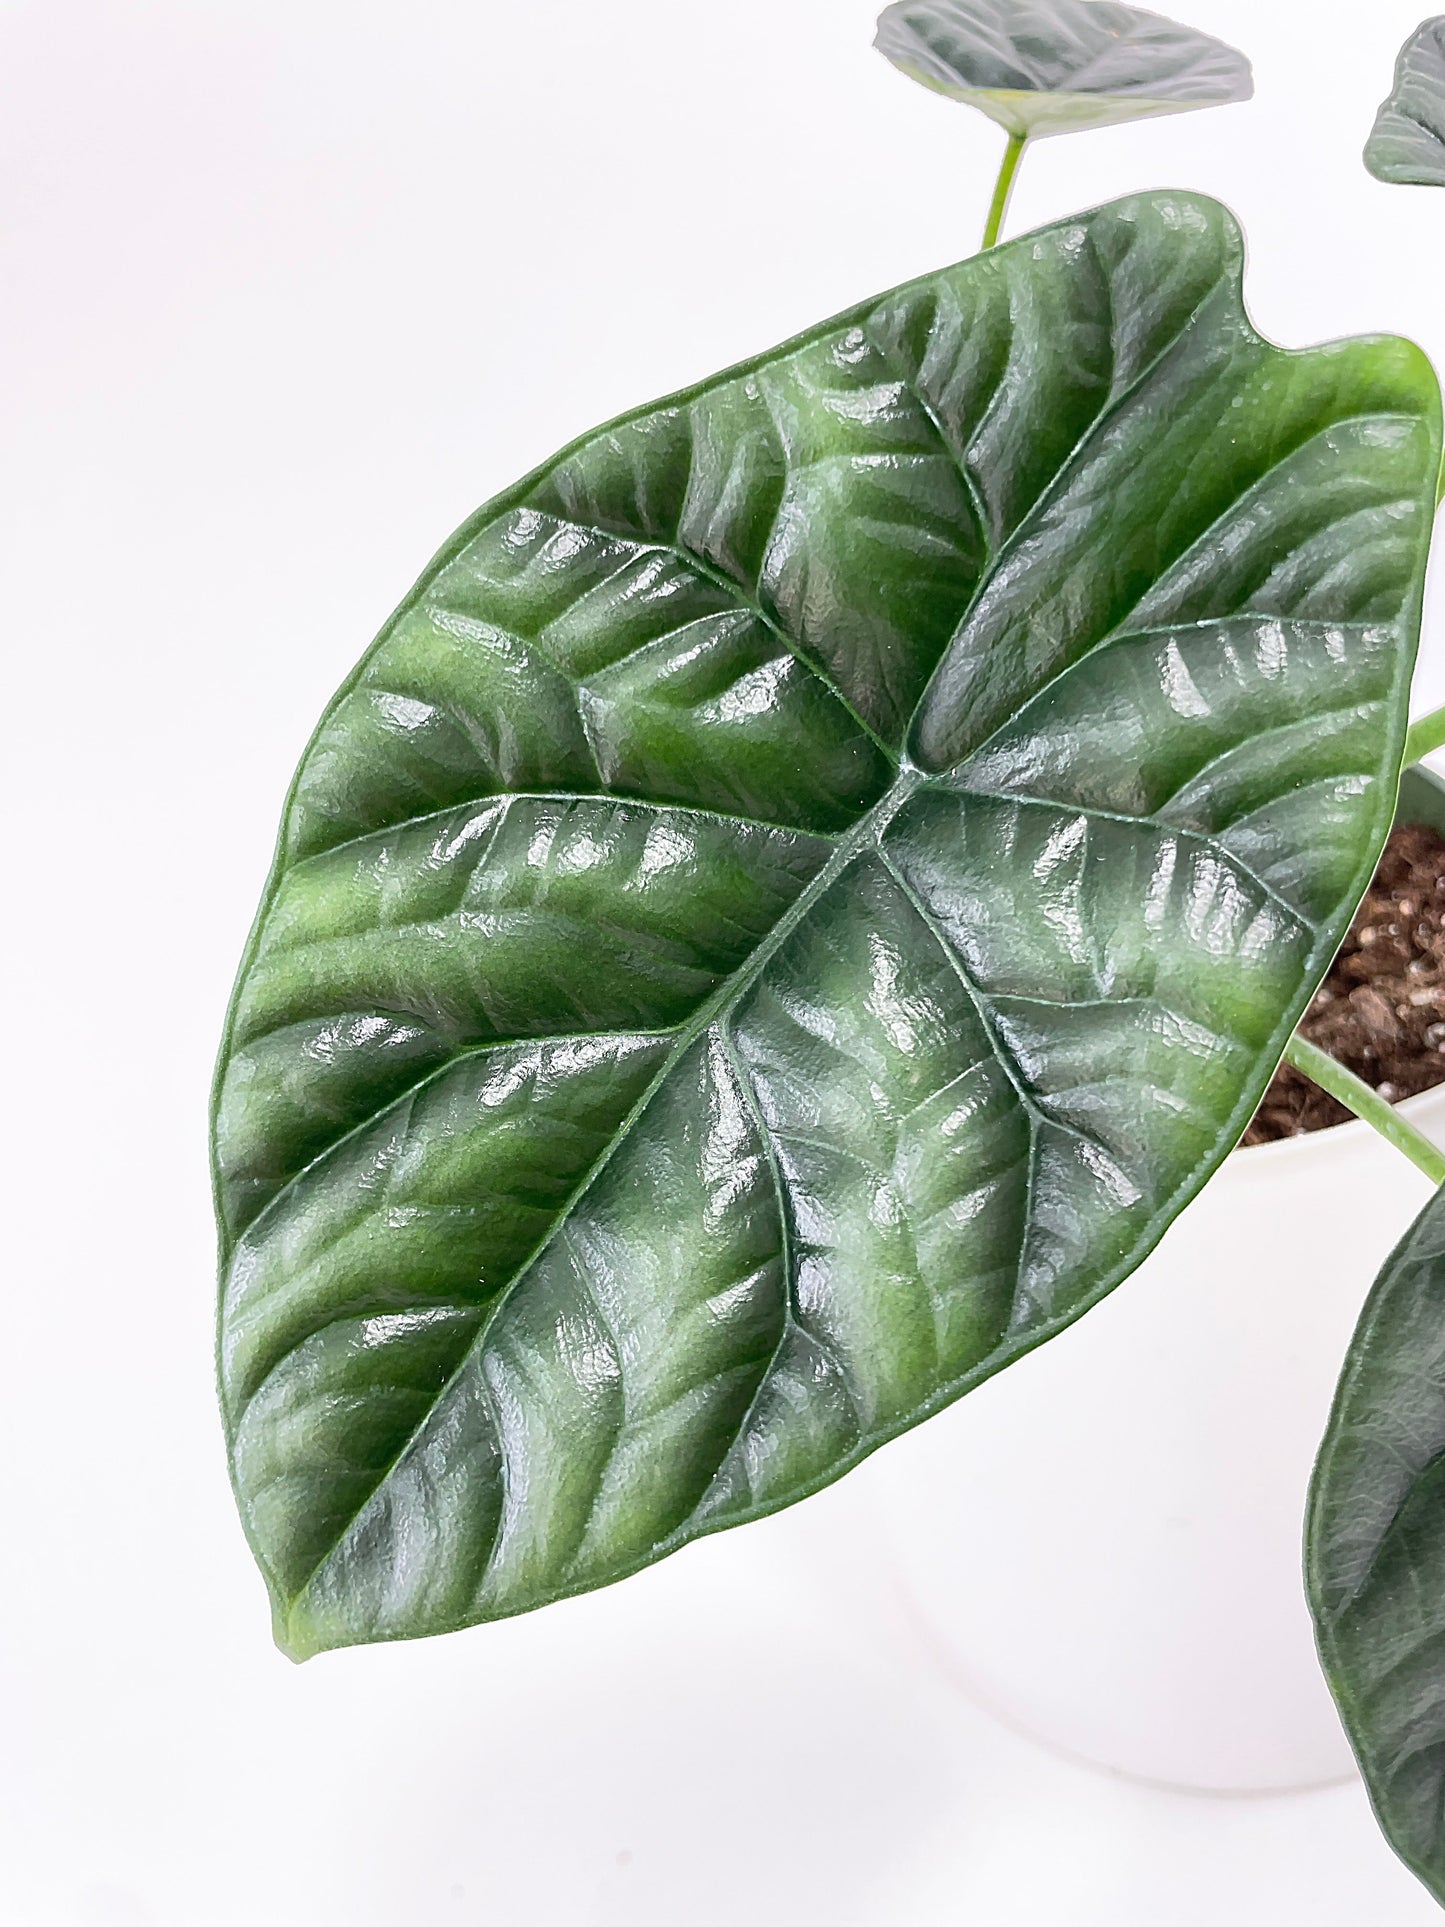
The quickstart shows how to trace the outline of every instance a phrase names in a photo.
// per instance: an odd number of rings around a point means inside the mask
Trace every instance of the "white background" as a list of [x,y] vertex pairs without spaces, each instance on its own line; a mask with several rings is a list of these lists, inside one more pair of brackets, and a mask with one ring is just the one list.
[[[327,1656],[298,1671],[278,1656],[228,1495],[210,1385],[211,1251],[204,1144],[209,1063],[290,770],[325,699],[442,537],[477,503],[590,424],[711,370],[975,245],[1002,139],[992,125],[909,84],[873,53],[865,0],[13,0],[0,6],[0,464],[5,710],[4,1274],[0,1402],[0,1927],[591,1927],[595,1924],[1067,1927],[1406,1927],[1438,1916],[1374,1834],[1359,1787],[1286,1800],[1207,1801],[1145,1789],[1065,1764],[996,1727],[942,1681],[894,1623],[877,1557],[839,1489],[786,1517],[709,1542],[614,1590],[440,1642]],[[1190,19],[1254,55],[1255,104],[1042,144],[1027,159],[1011,230],[1154,184],[1213,191],[1245,218],[1255,319],[1287,345],[1376,328],[1411,333],[1445,362],[1445,195],[1373,184],[1357,156],[1420,0],[1180,0]],[[1421,696],[1445,698],[1445,624],[1435,625]]]

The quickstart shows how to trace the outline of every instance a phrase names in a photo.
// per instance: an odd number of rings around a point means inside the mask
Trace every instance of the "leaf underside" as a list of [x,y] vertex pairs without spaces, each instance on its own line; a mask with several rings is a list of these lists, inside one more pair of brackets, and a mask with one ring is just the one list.
[[1445,1902],[1445,1190],[1428,1204],[1381,1271],[1354,1334],[1312,1484],[1307,1531],[1306,1578],[1324,1667],[1385,1834],[1438,1900]]
[[934,91],[975,106],[1013,134],[1036,138],[1249,99],[1254,91],[1250,63],[1226,43],[1156,14],[1106,0],[899,0],[880,15],[875,45],[898,68]]
[[1365,149],[1365,163],[1371,174],[1388,183],[1445,186],[1445,16],[1426,20],[1404,45],[1397,62],[1393,92],[1381,107]]
[[218,1078],[214,1144],[222,1234],[221,1379],[236,1491],[289,1651],[427,1633],[520,1611],[619,1578],[702,1534],[788,1505],[1067,1324],[1134,1268],[1240,1135],[1364,888],[1390,820],[1439,452],[1438,393],[1418,350],[1384,339],[1290,355],[1260,340],[1242,312],[1240,235],[1217,204],[1165,192],[1111,205],[882,296],[750,364],[594,433],[481,511],[441,553],[327,712],[292,788],[276,863],[238,983]]

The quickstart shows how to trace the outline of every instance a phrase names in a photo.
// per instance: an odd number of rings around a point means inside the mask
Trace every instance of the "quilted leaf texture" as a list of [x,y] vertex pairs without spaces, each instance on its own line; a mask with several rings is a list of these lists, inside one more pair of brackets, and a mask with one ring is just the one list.
[[790,1504],[1071,1322],[1136,1265],[1235,1142],[1346,927],[1390,823],[1440,451],[1437,388],[1419,352],[1391,339],[1286,354],[1258,337],[1242,310],[1240,236],[1217,204],[1164,192],[1111,205],[882,296],[751,363],[590,435],[480,512],[445,548],[330,707],[302,763],[233,1005],[218,1077],[214,1145],[222,1235],[221,1380],[236,1492],[290,1652],[455,1629],[615,1580],[699,1536]]

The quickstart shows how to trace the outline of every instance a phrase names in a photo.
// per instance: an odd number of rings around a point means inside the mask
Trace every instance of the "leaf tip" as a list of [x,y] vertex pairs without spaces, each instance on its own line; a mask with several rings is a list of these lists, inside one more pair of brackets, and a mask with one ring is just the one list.
[[317,1637],[314,1629],[299,1611],[288,1611],[286,1607],[278,1602],[273,1613],[273,1639],[281,1654],[296,1665],[302,1665],[325,1650],[325,1642]]

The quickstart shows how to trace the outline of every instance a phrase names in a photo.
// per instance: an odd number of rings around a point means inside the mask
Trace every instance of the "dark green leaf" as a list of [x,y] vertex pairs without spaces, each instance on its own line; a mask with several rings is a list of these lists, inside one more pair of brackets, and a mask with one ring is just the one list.
[[1354,1334],[1313,1480],[1307,1525],[1307,1580],[1324,1667],[1383,1829],[1396,1850],[1440,1900],[1445,1903],[1445,1194],[1435,1195],[1383,1267]]
[[875,45],[901,70],[937,92],[975,106],[1013,134],[1039,137],[1249,99],[1254,91],[1249,61],[1223,42],[1153,13],[1107,0],[899,0],[880,15]]
[[1068,1323],[1135,1266],[1235,1141],[1347,923],[1389,823],[1439,455],[1438,393],[1421,355],[1389,339],[1287,355],[1258,338],[1241,310],[1239,234],[1214,203],[1166,193],[1109,206],[888,294],[749,364],[587,437],[482,512],[446,547],[329,710],[297,776],[277,861],[237,989],[219,1080],[215,1143],[225,1252],[220,1365],[237,1492],[292,1650],[441,1630],[607,1583],[701,1534],[789,1504]]
[[1425,21],[1402,49],[1397,63],[1394,90],[1381,107],[1365,150],[1366,167],[1377,178],[1390,183],[1445,186],[1445,16]]

